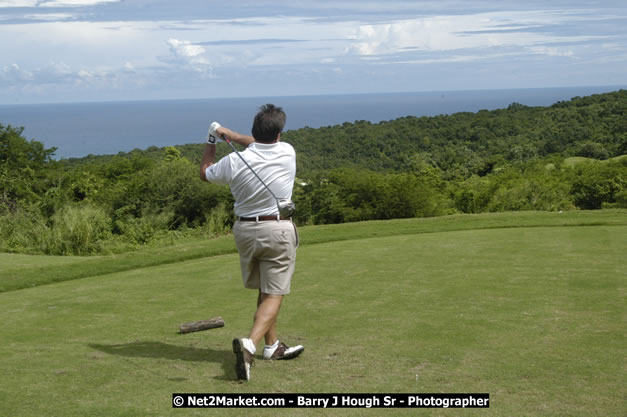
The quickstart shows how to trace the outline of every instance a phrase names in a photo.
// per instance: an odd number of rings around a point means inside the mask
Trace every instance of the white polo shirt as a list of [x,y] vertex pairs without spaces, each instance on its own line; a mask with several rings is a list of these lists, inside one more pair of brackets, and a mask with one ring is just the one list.
[[[207,168],[205,172],[206,179],[213,183],[230,186],[231,192],[235,199],[234,210],[236,217],[251,217],[278,214],[277,203],[273,197],[238,156],[233,152]],[[294,149],[290,144],[283,142],[268,144],[254,142],[240,154],[279,199],[291,199],[296,170],[296,158]]]

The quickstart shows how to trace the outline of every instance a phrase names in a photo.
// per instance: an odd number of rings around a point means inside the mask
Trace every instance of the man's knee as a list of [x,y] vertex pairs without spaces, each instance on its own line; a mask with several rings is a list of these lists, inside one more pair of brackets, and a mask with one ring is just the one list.
[[281,301],[284,295],[280,294],[273,294],[265,293],[260,290],[259,295],[259,304],[267,299],[272,299],[277,301]]
[[260,291],[259,301],[257,306],[257,310],[255,314],[255,318],[258,318],[260,314],[271,316],[275,316],[277,315],[281,305],[283,297],[283,295],[269,294],[264,293]]

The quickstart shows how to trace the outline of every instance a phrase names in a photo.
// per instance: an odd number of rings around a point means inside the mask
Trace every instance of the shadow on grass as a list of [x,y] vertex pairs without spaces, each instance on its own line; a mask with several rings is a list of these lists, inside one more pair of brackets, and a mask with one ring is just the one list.
[[[236,380],[234,369],[234,357],[232,352],[228,350],[216,350],[208,348],[203,348],[187,347],[163,343],[161,342],[139,341],[131,343],[110,345],[96,344],[87,345],[92,348],[108,354],[131,358],[149,358],[190,361],[193,362],[211,362],[221,364],[225,375],[214,378],[220,380]],[[140,366],[132,361],[133,365],[151,373],[155,373],[154,371]],[[171,378],[163,377],[169,380],[178,381],[186,380],[184,378]]]

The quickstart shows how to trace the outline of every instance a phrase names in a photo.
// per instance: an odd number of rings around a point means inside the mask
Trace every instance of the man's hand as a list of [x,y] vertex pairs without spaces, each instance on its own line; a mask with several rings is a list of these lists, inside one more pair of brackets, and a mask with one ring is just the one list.
[[210,126],[209,127],[208,134],[206,140],[208,144],[213,144],[218,143],[223,141],[224,136],[224,132],[219,132],[224,130],[221,125],[217,122],[212,122]]
[[200,177],[202,181],[207,181],[205,174],[207,168],[215,163],[216,148],[215,144],[223,141],[224,134],[218,130],[224,130],[218,122],[212,122],[209,128],[206,140],[207,141],[207,145],[203,154],[200,170]]

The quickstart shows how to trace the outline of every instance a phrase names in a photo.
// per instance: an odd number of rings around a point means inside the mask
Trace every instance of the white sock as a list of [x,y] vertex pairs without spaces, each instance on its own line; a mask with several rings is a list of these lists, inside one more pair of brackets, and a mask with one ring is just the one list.
[[278,340],[272,345],[265,345],[264,350],[264,357],[267,358],[271,357],[279,346],[279,342]]
[[245,349],[248,350],[253,356],[256,352],[256,347],[251,339],[247,338],[242,338],[242,341]]
[[264,350],[267,350],[272,352],[272,353],[277,349],[279,345],[279,341],[278,340],[272,345],[265,345]]

